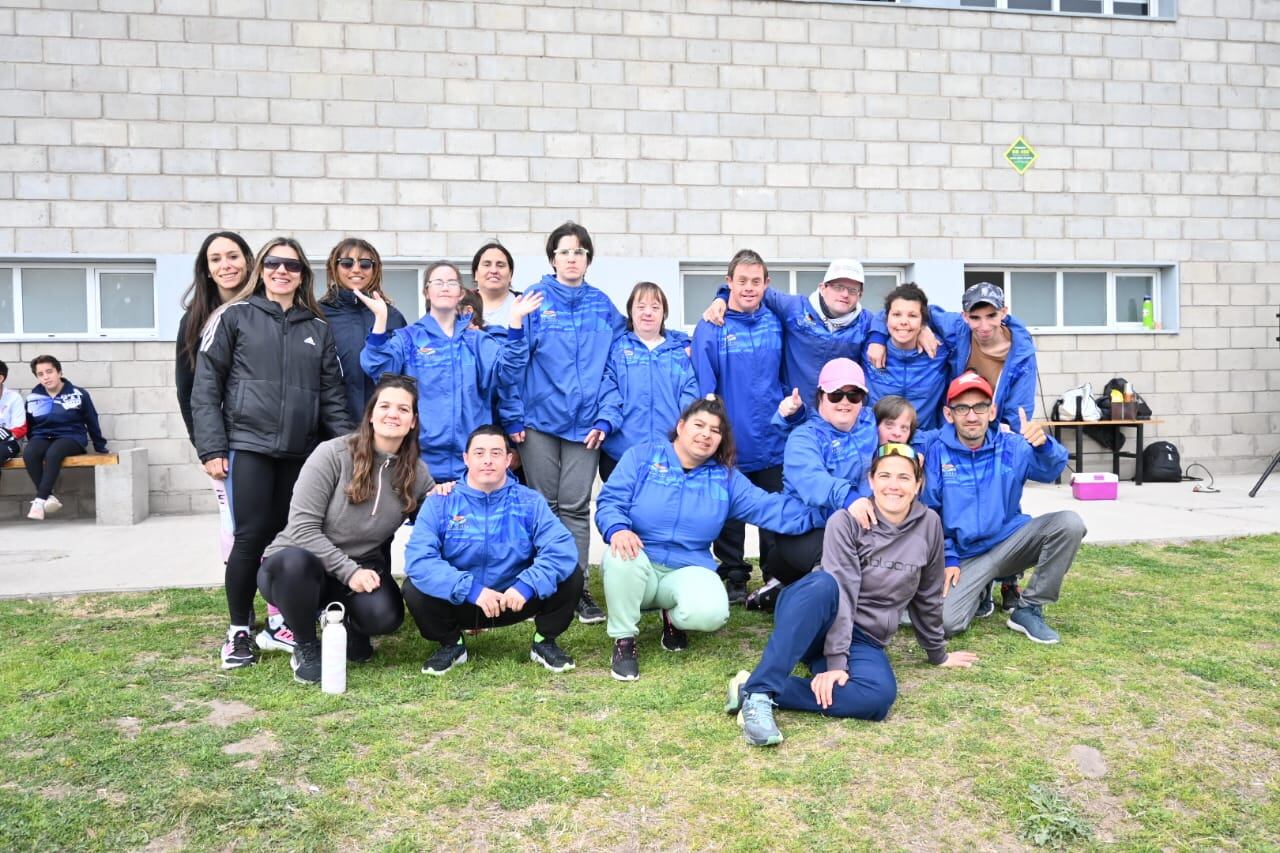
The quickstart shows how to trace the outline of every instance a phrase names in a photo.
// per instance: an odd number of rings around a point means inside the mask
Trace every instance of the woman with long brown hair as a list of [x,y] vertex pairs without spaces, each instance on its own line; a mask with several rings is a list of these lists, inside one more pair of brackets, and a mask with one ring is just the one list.
[[302,246],[290,238],[276,237],[263,246],[249,279],[230,301],[214,312],[202,335],[192,399],[196,446],[209,476],[224,480],[235,529],[225,575],[230,624],[221,656],[223,669],[232,669],[257,663],[250,632],[256,576],[264,549],[286,524],[293,486],[308,455],[322,438],[346,434],[349,428],[340,367],[329,324],[323,321],[312,288],[312,273]]
[[306,461],[293,491],[288,524],[268,548],[257,576],[258,587],[266,599],[280,608],[297,641],[292,662],[295,680],[312,683],[320,681],[320,645],[316,631],[316,611],[331,601],[343,602],[348,618],[348,661],[365,662],[373,653],[370,636],[395,633],[404,619],[403,599],[382,546],[416,510],[434,483],[418,452],[417,384],[408,377],[388,373],[376,384],[356,432],[321,443]]

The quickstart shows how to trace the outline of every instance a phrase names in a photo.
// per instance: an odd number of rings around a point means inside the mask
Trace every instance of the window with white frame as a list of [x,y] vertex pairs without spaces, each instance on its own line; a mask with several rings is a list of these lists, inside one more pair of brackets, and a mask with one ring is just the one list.
[[[694,327],[721,287],[725,286],[726,268],[723,264],[717,266],[693,264],[681,265],[682,297],[684,324],[689,330]],[[818,288],[827,269],[827,263],[769,264],[770,287],[784,293],[808,296]],[[866,278],[860,304],[873,312],[881,309],[886,295],[902,281],[902,268],[863,266]]]
[[1012,314],[1033,331],[1137,331],[1143,329],[1143,305],[1146,298],[1151,298],[1156,328],[1162,325],[1162,268],[1107,268],[1035,267],[1002,269],[967,267],[965,271],[965,287],[984,281],[994,283],[1005,292],[1007,306]]
[[153,267],[145,264],[121,264],[83,265],[51,262],[0,264],[0,333],[20,338],[154,338],[158,333]]
[[958,0],[958,5],[965,8],[1025,11],[1055,12],[1069,14],[1116,16],[1130,16],[1149,17],[1156,14],[1156,2],[1132,2],[1132,0]]

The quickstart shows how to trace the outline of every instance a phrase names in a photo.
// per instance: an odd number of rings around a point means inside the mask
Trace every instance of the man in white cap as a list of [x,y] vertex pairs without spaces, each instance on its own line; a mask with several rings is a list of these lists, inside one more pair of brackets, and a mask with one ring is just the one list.
[[[764,306],[780,319],[783,331],[784,377],[786,387],[799,389],[802,399],[813,400],[819,371],[828,362],[841,356],[861,363],[863,345],[870,330],[870,316],[860,305],[865,277],[862,263],[851,259],[838,259],[831,262],[819,288],[808,296],[783,293],[770,287],[764,293]],[[709,323],[721,326],[728,298],[728,289],[723,287],[702,318]]]

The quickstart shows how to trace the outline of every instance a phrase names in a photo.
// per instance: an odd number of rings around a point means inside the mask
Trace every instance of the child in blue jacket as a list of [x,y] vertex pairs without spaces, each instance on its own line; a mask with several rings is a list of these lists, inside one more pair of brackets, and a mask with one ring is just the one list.
[[39,382],[27,398],[26,409],[29,426],[27,443],[23,451],[24,465],[37,491],[27,517],[34,520],[43,520],[46,514],[58,511],[63,506],[52,492],[66,456],[85,454],[90,438],[97,453],[107,453],[107,443],[101,431],[97,413],[89,393],[64,379],[60,362],[53,355],[39,355],[30,362],[31,369]]

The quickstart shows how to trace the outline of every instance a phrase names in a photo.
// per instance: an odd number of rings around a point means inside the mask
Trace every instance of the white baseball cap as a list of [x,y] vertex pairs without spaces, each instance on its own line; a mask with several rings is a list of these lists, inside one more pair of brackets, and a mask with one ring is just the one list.
[[838,259],[832,261],[829,266],[822,282],[823,284],[840,279],[846,279],[862,283],[866,280],[861,262],[850,259]]

